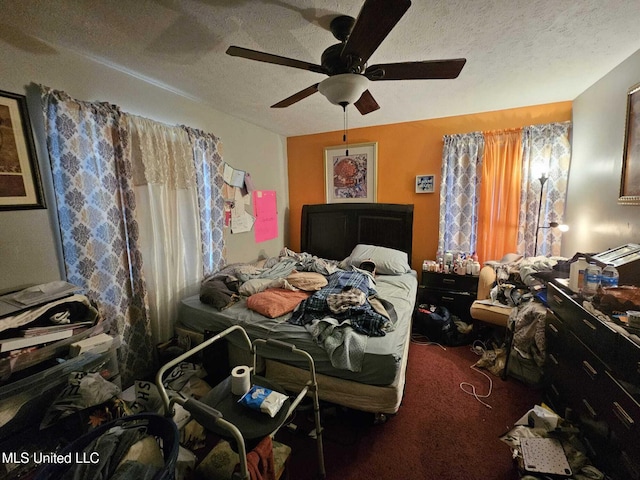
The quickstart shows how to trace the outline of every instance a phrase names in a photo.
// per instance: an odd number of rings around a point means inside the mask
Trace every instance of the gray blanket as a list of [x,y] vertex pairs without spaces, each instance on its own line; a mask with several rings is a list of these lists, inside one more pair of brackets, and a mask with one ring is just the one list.
[[314,320],[305,326],[315,341],[324,348],[328,354],[333,367],[357,372],[361,372],[368,336],[357,332],[351,326],[348,321],[342,321],[329,317]]

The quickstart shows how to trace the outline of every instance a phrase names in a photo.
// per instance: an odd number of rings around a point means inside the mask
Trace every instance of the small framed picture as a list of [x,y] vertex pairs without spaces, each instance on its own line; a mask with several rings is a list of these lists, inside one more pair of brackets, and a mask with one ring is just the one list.
[[416,178],[415,189],[416,193],[433,193],[435,190],[435,175],[417,175]]

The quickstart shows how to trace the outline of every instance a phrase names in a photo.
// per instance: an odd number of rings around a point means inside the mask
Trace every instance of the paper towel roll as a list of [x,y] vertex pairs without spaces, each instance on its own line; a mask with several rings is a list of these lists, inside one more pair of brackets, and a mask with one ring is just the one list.
[[243,395],[251,388],[250,381],[250,367],[242,365],[234,368],[231,373],[231,390],[234,395]]

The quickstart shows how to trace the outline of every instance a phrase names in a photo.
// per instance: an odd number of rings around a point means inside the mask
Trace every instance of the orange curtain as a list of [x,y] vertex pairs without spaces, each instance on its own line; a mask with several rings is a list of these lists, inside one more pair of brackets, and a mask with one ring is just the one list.
[[501,259],[505,254],[517,252],[518,223],[520,204],[522,168],[522,158],[521,129],[484,132],[485,142],[482,164],[482,180],[480,186],[480,195],[478,209],[477,254],[481,262]]

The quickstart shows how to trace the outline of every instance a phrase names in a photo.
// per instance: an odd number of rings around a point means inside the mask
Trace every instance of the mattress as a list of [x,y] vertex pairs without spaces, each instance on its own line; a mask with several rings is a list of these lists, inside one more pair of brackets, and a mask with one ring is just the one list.
[[[242,326],[252,340],[256,338],[273,339],[287,342],[310,353],[314,359],[317,373],[370,385],[388,385],[394,382],[401,367],[407,339],[411,332],[411,321],[418,284],[416,271],[412,271],[401,275],[377,275],[376,280],[376,288],[379,297],[392,303],[398,318],[394,330],[381,337],[367,337],[364,358],[361,372],[354,372],[344,369],[334,368],[326,351],[314,341],[305,327],[291,324],[287,322],[291,314],[271,319],[246,308],[246,298],[221,311],[201,302],[198,295],[187,297],[181,301],[176,328],[199,333],[206,331],[218,332],[236,324]],[[263,352],[265,356],[293,366],[304,368],[307,364],[297,356],[283,350],[266,347]],[[227,340],[235,343],[232,335]]]

